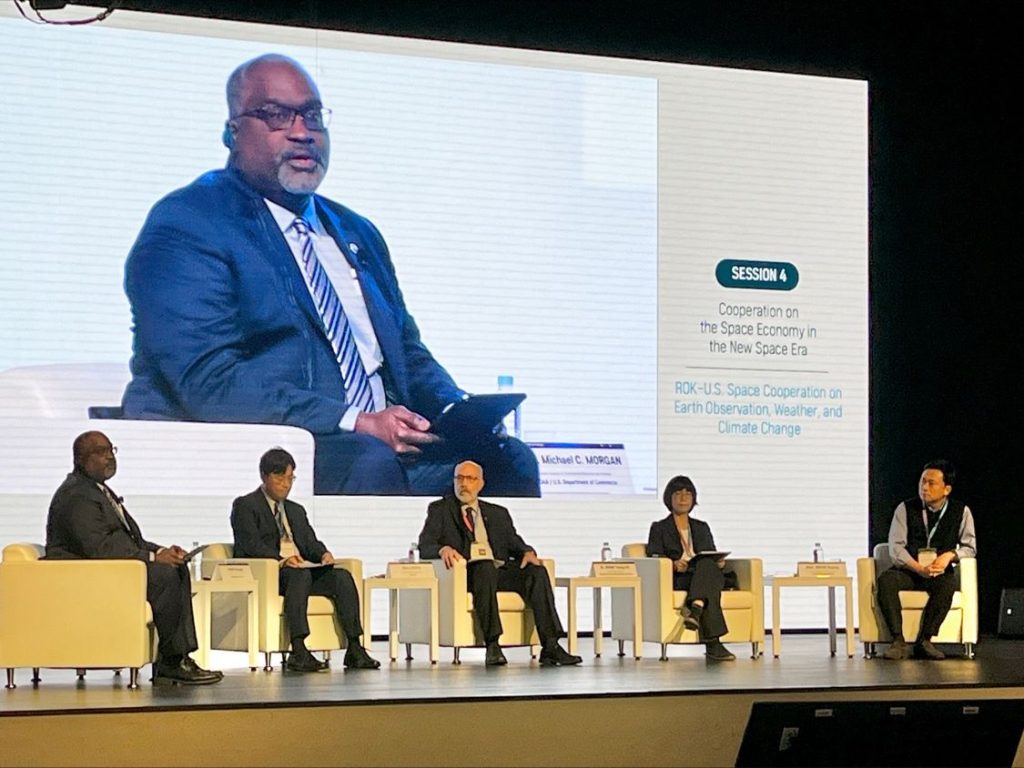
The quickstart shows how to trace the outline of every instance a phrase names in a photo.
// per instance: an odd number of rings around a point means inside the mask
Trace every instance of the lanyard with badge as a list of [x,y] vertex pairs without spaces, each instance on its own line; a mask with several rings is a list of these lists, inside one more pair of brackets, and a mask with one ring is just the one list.
[[931,547],[931,541],[948,507],[948,500],[944,505],[931,529],[928,529],[928,520],[927,507],[922,507],[922,521],[927,534],[926,547],[919,550],[917,560],[924,567],[928,567],[937,557],[937,553],[935,549]]

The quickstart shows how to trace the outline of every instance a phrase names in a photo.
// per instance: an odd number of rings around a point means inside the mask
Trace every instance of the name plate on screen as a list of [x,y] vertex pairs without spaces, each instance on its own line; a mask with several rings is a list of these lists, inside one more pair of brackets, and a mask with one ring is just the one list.
[[420,578],[430,578],[434,577],[434,569],[432,563],[390,562],[387,567],[387,577],[392,578],[407,578],[411,579]]
[[637,575],[635,563],[629,562],[601,561],[592,562],[590,576],[607,578],[622,577],[634,577]]
[[823,578],[834,577],[845,577],[847,573],[846,563],[841,561],[830,561],[826,562],[798,562],[797,577],[819,577]]
[[215,568],[212,576],[212,580],[217,581],[240,580],[252,580],[253,576],[249,565],[242,563],[218,563]]
[[629,470],[627,454],[623,444],[545,443],[528,443],[538,461],[542,496],[561,494],[633,494],[634,488]]

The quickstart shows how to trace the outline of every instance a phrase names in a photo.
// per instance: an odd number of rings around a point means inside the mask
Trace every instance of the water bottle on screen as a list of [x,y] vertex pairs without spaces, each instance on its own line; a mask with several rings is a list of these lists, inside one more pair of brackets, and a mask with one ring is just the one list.
[[[523,435],[522,422],[522,406],[520,405],[515,408],[513,412],[507,415],[504,420],[505,429],[508,434],[522,440]],[[510,375],[498,375],[497,380],[498,393],[514,391],[514,377]]]
[[609,542],[605,541],[602,546],[600,557],[601,561],[608,561],[612,559],[612,550],[610,546]]
[[407,562],[412,563],[416,563],[419,561],[419,557],[418,546],[416,542],[412,542],[410,545],[407,556]]
[[[201,567],[201,553],[196,553],[190,562],[190,568],[191,578],[194,580],[199,580],[202,578]],[[194,541],[192,544],[192,549],[195,550],[199,545],[199,541]]]
[[822,546],[820,542],[815,542],[812,554],[812,559],[814,563],[819,563],[825,561],[824,552]]

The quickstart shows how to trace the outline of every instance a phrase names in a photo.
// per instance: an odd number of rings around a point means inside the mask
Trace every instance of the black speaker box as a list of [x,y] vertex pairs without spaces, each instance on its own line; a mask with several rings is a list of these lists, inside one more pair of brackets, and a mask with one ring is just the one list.
[[1012,589],[1003,589],[1001,594],[998,627],[998,636],[1008,638],[1024,638],[1024,588],[1014,588]]

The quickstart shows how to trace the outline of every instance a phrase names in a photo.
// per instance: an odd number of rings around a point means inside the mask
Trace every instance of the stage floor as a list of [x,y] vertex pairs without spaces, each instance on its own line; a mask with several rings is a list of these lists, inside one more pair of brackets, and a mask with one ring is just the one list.
[[[749,659],[750,645],[730,644],[738,659],[731,663],[706,662],[700,646],[670,646],[668,662],[658,661],[656,644],[645,644],[643,660],[616,657],[616,644],[606,639],[602,658],[593,658],[591,641],[581,637],[580,650],[585,662],[576,668],[539,668],[526,649],[508,649],[509,666],[485,669],[482,650],[464,649],[461,666],[451,664],[451,649],[442,649],[442,661],[431,666],[424,646],[414,646],[415,661],[384,662],[380,671],[345,672],[341,667],[341,654],[334,656],[335,671],[309,675],[282,673],[279,666],[271,673],[228,666],[246,662],[243,654],[215,653],[212,666],[227,669],[220,685],[196,687],[154,687],[148,682],[149,668],[144,669],[140,690],[127,690],[127,672],[118,677],[109,671],[90,671],[82,682],[69,670],[42,670],[40,685],[30,683],[31,669],[16,672],[17,689],[2,691],[0,716],[122,711],[169,711],[185,708],[222,709],[341,705],[360,705],[530,699],[586,698],[678,695],[864,691],[906,689],[941,690],[1024,686],[1024,642],[987,639],[978,644],[976,660],[954,657],[939,662],[866,660],[860,644],[854,657],[830,656],[825,635],[786,635],[781,658],[772,657],[770,638],[765,657]],[[376,641],[372,652],[383,661],[386,657],[386,643]],[[960,652],[959,647],[946,647],[947,651]]]

